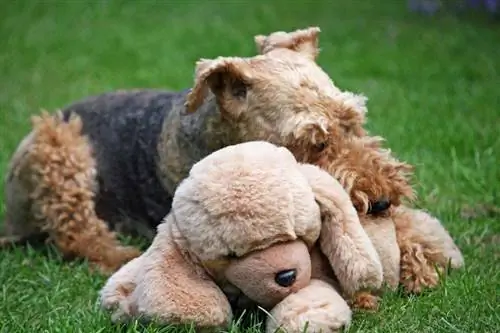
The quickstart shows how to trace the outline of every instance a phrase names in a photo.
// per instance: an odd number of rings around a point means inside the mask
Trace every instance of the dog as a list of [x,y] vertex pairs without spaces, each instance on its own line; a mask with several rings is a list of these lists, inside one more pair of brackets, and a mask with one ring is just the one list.
[[116,91],[86,98],[69,105],[54,114],[45,113],[33,117],[33,130],[21,141],[10,162],[5,184],[6,209],[3,244],[10,244],[36,236],[55,244],[65,257],[86,258],[93,267],[108,275],[141,253],[136,247],[124,246],[117,238],[118,232],[142,236],[151,241],[158,225],[171,208],[172,196],[179,182],[186,177],[192,165],[212,152],[229,145],[255,140],[264,140],[281,146],[290,146],[295,142],[302,142],[310,149],[319,153],[326,147],[329,127],[348,122],[350,117],[358,117],[361,112],[356,101],[360,96],[340,91],[316,62],[319,28],[314,27],[281,34],[281,38],[290,48],[272,51],[247,58],[225,57],[199,60],[196,64],[193,87],[179,92],[152,90]]

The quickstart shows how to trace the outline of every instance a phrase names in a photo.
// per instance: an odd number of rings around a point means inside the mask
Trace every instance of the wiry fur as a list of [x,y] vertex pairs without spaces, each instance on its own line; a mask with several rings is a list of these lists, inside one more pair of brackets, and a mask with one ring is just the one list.
[[407,290],[418,293],[427,287],[437,285],[439,281],[439,274],[449,267],[455,269],[462,267],[464,264],[463,256],[451,237],[441,224],[439,220],[424,211],[405,207],[400,207],[393,212],[393,218],[396,228],[397,239],[401,252],[401,283],[405,286]]

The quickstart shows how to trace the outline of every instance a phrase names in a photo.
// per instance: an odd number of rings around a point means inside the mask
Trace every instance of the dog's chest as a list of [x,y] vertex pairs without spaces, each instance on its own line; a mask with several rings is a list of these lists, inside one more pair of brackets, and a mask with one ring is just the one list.
[[125,232],[150,237],[162,219],[170,210],[172,197],[158,182],[156,165],[158,157],[157,146],[164,121],[170,110],[176,94],[167,92],[138,91],[140,92],[121,92],[101,95],[70,106],[64,111],[66,116],[71,112],[77,113],[83,119],[83,132],[89,137],[97,164],[98,191],[96,197],[96,213],[114,228]]

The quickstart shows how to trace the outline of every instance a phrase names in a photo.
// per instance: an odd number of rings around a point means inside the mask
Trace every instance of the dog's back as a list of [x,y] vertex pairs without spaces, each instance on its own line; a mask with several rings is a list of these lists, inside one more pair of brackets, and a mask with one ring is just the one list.
[[[164,121],[172,109],[173,104],[185,98],[185,92],[177,92],[153,90],[132,90],[112,92],[90,97],[67,106],[63,111],[65,122],[72,114],[76,114],[83,120],[82,134],[88,135],[96,163],[98,187],[96,202],[96,213],[114,227],[128,227],[118,225],[137,218],[132,229],[137,229],[137,225],[141,225],[154,231],[155,227],[168,212],[171,205],[171,197],[160,184],[157,177],[156,163],[158,155],[157,146]],[[150,232],[143,230],[142,234]]]

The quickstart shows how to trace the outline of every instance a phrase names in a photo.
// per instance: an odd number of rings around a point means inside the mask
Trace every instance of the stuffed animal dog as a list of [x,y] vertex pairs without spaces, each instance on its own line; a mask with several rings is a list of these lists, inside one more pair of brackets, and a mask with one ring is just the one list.
[[[264,141],[256,141],[226,147],[211,154],[194,165],[187,178],[182,181],[175,192],[171,211],[160,225],[151,246],[139,257],[132,260],[110,277],[100,293],[102,307],[113,311],[113,320],[121,321],[133,318],[142,318],[172,324],[194,324],[199,328],[220,328],[228,325],[232,318],[231,300],[244,298],[270,310],[273,319],[267,319],[267,332],[273,332],[279,326],[291,332],[298,332],[307,324],[310,330],[328,332],[336,331],[350,322],[351,312],[347,302],[358,290],[380,288],[382,281],[382,267],[375,249],[363,229],[348,195],[336,180],[316,166],[298,163],[289,150]],[[233,302],[233,308],[245,303]]]

